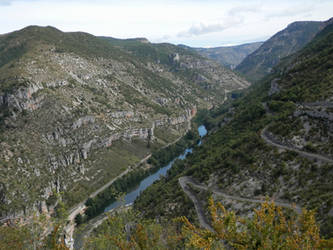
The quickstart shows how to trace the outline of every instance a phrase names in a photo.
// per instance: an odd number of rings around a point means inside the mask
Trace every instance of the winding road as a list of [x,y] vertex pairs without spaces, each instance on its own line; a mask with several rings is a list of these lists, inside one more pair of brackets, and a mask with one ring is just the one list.
[[204,228],[210,231],[214,231],[212,227],[209,224],[207,219],[205,215],[205,211],[201,203],[200,202],[192,192],[187,185],[190,181],[190,178],[185,176],[186,177],[180,177],[178,180],[181,187],[185,194],[191,199],[194,204],[195,208],[199,221],[200,225]]
[[[82,239],[83,239],[85,235],[89,235],[91,231],[102,223],[107,217],[105,213],[99,216],[89,224],[91,226],[91,230],[86,230],[86,232],[80,234],[80,243],[74,242],[73,237],[74,232],[75,228],[75,222],[74,222],[76,215],[84,211],[86,208],[85,204],[86,200],[78,204],[70,210],[68,218],[69,222],[65,229],[67,236],[71,241],[68,245],[70,249],[80,249],[83,243]],[[137,167],[141,164],[147,161],[153,154],[149,154],[138,162],[134,167],[129,166],[126,170],[116,177],[111,180],[93,193],[88,197],[92,198],[99,194],[111,185],[118,179],[125,175]],[[162,147],[165,148],[172,144],[174,144],[180,140],[184,136],[181,136],[174,141]],[[185,135],[191,128],[191,122],[189,119],[187,129]]]
[[306,152],[283,144],[274,138],[271,133],[267,131],[268,126],[266,126],[261,132],[261,138],[268,144],[272,146],[291,151],[295,152],[299,154],[304,157],[314,159],[325,162],[329,163],[333,163],[333,159],[327,157],[322,155]]
[[[178,179],[180,185],[184,193],[190,198],[193,203],[195,207],[199,222],[202,227],[210,231],[214,231],[213,230],[206,217],[205,213],[205,209],[200,201],[189,187],[189,185],[196,188],[207,191],[210,191],[216,195],[221,196],[227,199],[243,202],[257,203],[260,204],[265,202],[265,200],[247,198],[226,194],[215,188],[212,189],[202,184],[195,182],[191,177],[185,176]],[[306,152],[293,147],[288,146],[279,141],[274,138],[272,134],[267,131],[267,125],[261,132],[261,137],[266,143],[270,145],[278,148],[295,152],[304,157],[321,161],[329,163],[333,163],[333,159],[327,157],[322,155]],[[298,205],[284,202],[274,201],[277,206],[283,207],[294,210],[298,214],[302,214],[302,208]],[[128,173],[130,170],[129,168],[120,175],[110,181],[91,195],[90,197],[94,197],[108,187],[117,179]],[[84,203],[80,203],[79,205],[74,208],[71,212],[70,219],[74,220],[75,216],[81,211],[85,208]],[[91,226],[91,230],[99,225],[106,217],[105,215],[98,220],[94,221]],[[138,165],[147,160],[152,156],[148,155],[137,164]],[[170,144],[176,143],[180,138],[179,138]]]
[[[190,185],[201,190],[210,191],[216,195],[221,196],[225,198],[242,202],[261,203],[265,203],[265,200],[246,198],[230,195],[222,192],[215,188],[208,188],[208,186],[195,182],[191,177],[185,176],[178,179],[180,185],[185,194],[191,199],[194,204],[196,210],[200,225],[208,230],[213,231],[212,227],[210,226],[206,217],[205,212],[200,202],[187,185]],[[333,159],[329,158],[326,156],[321,155],[307,152],[285,145],[274,138],[272,134],[267,131],[267,125],[261,132],[261,137],[266,143],[270,145],[278,148],[295,152],[304,157],[321,161],[333,164]],[[298,205],[284,202],[274,201],[277,206],[293,209],[297,214],[302,214],[302,208]]]
[[[189,185],[202,190],[209,191],[218,196],[221,196],[225,198],[242,202],[259,203],[264,203],[265,200],[246,198],[230,195],[222,192],[216,189],[212,189],[202,184],[199,184],[192,179],[190,176],[185,176],[178,179],[180,185],[185,194],[191,199],[195,207],[196,212],[199,220],[200,226],[210,231],[214,231],[212,227],[211,227],[205,214],[205,210],[201,203],[189,188],[188,184]],[[299,205],[282,202],[274,201],[274,203],[278,206],[287,208],[292,209],[298,214],[302,214],[302,209]]]
[[[194,187],[203,190],[207,191],[211,191],[213,193],[218,196],[221,196],[227,199],[230,199],[243,202],[260,203],[264,203],[265,201],[266,200],[257,199],[245,198],[237,196],[230,195],[222,192],[215,188],[209,188],[209,187],[202,184],[199,184],[192,179],[191,177],[185,176],[179,178],[179,183],[181,184],[182,188],[184,187],[188,189],[186,184],[189,184]],[[302,209],[300,206],[293,204],[283,202],[275,201],[273,202],[278,206],[287,208],[295,210],[296,213],[300,214],[302,213]]]

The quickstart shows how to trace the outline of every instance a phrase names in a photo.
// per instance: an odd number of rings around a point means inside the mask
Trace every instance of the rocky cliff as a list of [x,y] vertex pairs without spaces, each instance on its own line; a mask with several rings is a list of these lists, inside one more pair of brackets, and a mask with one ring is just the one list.
[[41,201],[49,206],[53,205],[55,192],[63,192],[63,198],[69,206],[84,199],[89,193],[126,169],[128,165],[134,165],[152,150],[165,145],[186,132],[190,121],[197,109],[210,108],[223,102],[226,91],[243,88],[250,84],[216,63],[176,46],[167,44],[151,44],[141,39],[121,40],[111,41],[83,33],[64,33],[54,28],[32,26],[0,37],[0,201],[0,215],[5,216],[34,207],[40,207]]
[[206,124],[213,128],[205,139],[201,147],[196,148],[186,160],[178,162],[167,177],[153,184],[142,193],[133,206],[150,218],[187,216],[194,220],[198,217],[202,225],[202,216],[208,197],[221,201],[225,208],[248,217],[253,216],[252,208],[257,207],[267,196],[280,206],[301,213],[301,208],[314,209],[322,234],[332,238],[333,226],[333,118],[333,73],[332,69],[333,55],[333,24],[328,24],[315,38],[286,62],[279,64],[275,71],[264,80],[253,85],[241,96],[228,102],[219,109],[212,111],[211,116],[206,120]]

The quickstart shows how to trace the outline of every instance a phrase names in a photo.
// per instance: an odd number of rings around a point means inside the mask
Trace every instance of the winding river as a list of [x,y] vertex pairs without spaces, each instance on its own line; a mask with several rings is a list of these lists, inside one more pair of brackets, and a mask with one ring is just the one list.
[[[143,191],[147,188],[157,180],[159,180],[161,176],[166,176],[167,171],[171,168],[173,164],[176,159],[185,159],[188,153],[192,153],[192,148],[187,148],[182,155],[179,156],[170,162],[169,163],[169,164],[164,167],[160,169],[155,173],[147,177],[143,180],[140,182],[139,186],[125,195],[124,200],[123,202],[117,201],[112,203],[108,206],[105,208],[104,212],[106,212],[119,207],[122,205],[131,205],[140,194]],[[201,125],[198,129],[199,134],[201,138],[205,136],[207,133],[207,131],[204,125]],[[201,139],[198,144],[199,145],[201,145]]]
[[[161,176],[166,176],[167,172],[172,166],[176,159],[185,159],[188,153],[192,153],[192,148],[186,148],[184,153],[180,155],[170,162],[164,167],[160,169],[156,172],[147,177],[143,180],[140,183],[135,189],[127,193],[124,198],[124,201],[121,202],[117,201],[110,204],[104,211],[106,212],[119,207],[122,205],[131,205],[140,194],[143,191],[147,188],[157,180],[159,180]],[[84,242],[84,238],[89,235],[92,230],[97,226],[101,224],[105,217],[105,213],[91,220],[88,224],[87,230],[83,230],[82,232],[77,234],[73,243],[74,249],[82,249]],[[202,139],[207,133],[205,126],[201,125],[198,129],[199,134]],[[201,139],[198,143],[198,145],[201,145]]]

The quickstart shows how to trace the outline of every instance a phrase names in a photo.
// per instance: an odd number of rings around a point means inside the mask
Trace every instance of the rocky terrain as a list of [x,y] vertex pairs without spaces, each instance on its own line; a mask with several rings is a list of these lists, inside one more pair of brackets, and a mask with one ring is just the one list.
[[324,28],[327,23],[325,22],[302,21],[289,24],[285,29],[277,33],[265,42],[256,50],[245,58],[236,68],[236,70],[243,74],[248,79],[253,82],[260,80],[263,76],[268,75],[281,60],[281,59],[294,53],[304,47],[307,43],[311,41],[318,32]]
[[55,193],[61,193],[67,205],[71,206],[83,200],[92,192],[127,169],[129,165],[133,166],[153,150],[169,143],[186,132],[191,119],[199,109],[208,109],[223,103],[226,92],[247,87],[249,83],[218,64],[180,47],[168,44],[152,44],[144,39],[121,40],[108,38],[98,38],[85,33],[64,33],[52,27],[43,27],[31,26],[19,31],[0,36],[0,214],[2,218],[29,213],[32,208],[44,210],[55,206]]
[[222,65],[231,69],[235,69],[244,59],[246,57],[250,54],[252,53],[260,47],[263,43],[264,42],[253,42],[255,43],[250,43],[233,46],[228,46],[208,48],[193,48],[203,56],[209,58],[218,62]]
[[166,217],[185,216],[199,223],[205,228],[211,229],[207,222],[207,197],[211,196],[232,211],[243,216],[253,216],[252,211],[267,197],[283,208],[300,214],[301,208],[315,209],[322,236],[333,237],[333,158],[332,101],[333,95],[332,68],[333,24],[328,22],[326,27],[316,35],[314,39],[298,52],[277,66],[276,72],[269,74],[266,79],[253,85],[239,97],[229,101],[220,108],[212,111],[205,121],[206,127],[212,128],[201,147],[194,150],[192,155],[182,162],[178,163],[166,178],[149,187],[135,202],[134,207],[142,212],[148,219],[161,215]]

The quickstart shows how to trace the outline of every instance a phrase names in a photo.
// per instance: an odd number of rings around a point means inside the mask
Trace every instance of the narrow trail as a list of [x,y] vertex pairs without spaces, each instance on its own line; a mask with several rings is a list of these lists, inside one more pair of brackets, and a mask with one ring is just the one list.
[[[196,183],[191,177],[185,176],[178,179],[180,185],[183,191],[192,201],[195,207],[196,212],[201,226],[202,227],[210,231],[214,231],[208,222],[205,214],[205,210],[200,202],[197,198],[195,194],[189,189],[188,184],[196,188],[207,191],[210,191],[216,195],[224,197],[224,198],[238,201],[243,202],[259,203],[260,204],[265,202],[265,200],[253,199],[249,198],[245,198],[237,196],[229,195],[220,191],[216,189],[211,189],[204,185]],[[302,214],[302,208],[298,205],[284,202],[274,201],[275,205],[282,207],[292,209],[298,214]]]
[[303,156],[304,157],[314,159],[332,164],[333,163],[333,159],[327,157],[322,155],[306,152],[283,144],[275,139],[273,137],[267,130],[268,125],[261,131],[261,137],[267,144],[283,149],[295,152]]
[[[227,199],[234,200],[242,202],[259,203],[260,204],[265,202],[265,200],[246,198],[231,195],[224,193],[219,190],[215,188],[210,188],[200,183],[195,182],[190,176],[185,176],[178,179],[180,185],[184,193],[191,199],[194,204],[199,221],[200,225],[208,230],[213,231],[212,227],[210,226],[206,217],[205,212],[200,202],[197,198],[195,194],[189,189],[188,184],[194,187],[202,190],[209,191],[218,196],[221,196]],[[268,125],[261,132],[261,138],[268,144],[275,147],[286,150],[295,152],[304,157],[321,161],[333,164],[333,159],[326,156],[321,155],[313,153],[306,152],[290,146],[286,145],[279,141],[275,139],[271,133],[267,131]],[[302,207],[298,205],[279,201],[273,201],[278,206],[294,210],[298,214],[302,214]],[[333,103],[308,103],[303,105],[308,107],[316,106],[333,107]]]
[[75,240],[73,244],[73,249],[83,249],[84,243],[86,238],[90,236],[91,232],[105,221],[108,217],[106,213],[104,213],[89,221],[85,227],[78,232],[76,230]]
[[181,187],[185,194],[191,199],[194,204],[199,221],[200,225],[206,229],[210,231],[214,231],[212,227],[209,224],[204,211],[205,211],[199,201],[196,197],[187,186],[188,183],[187,178],[189,177],[180,177],[178,180]]
[[[69,211],[68,221],[70,221],[71,222],[66,225],[65,230],[67,237],[71,242],[67,245],[72,249],[73,249],[73,245],[72,241],[75,228],[75,218],[79,213],[83,212],[86,208],[85,204],[86,200],[85,200],[76,205],[76,206]],[[138,162],[134,167],[129,167],[119,175],[114,178],[98,189],[88,197],[93,198],[97,195],[102,192],[114,183],[114,182],[128,173],[133,169],[134,169],[141,164],[146,161],[150,158],[152,154],[149,154]]]
[[[85,202],[86,201],[83,201],[70,210],[70,214],[68,218],[68,219],[72,222],[67,225],[65,230],[70,239],[72,239],[74,234],[75,226],[74,220],[77,214],[85,210],[86,209]],[[101,187],[89,196],[91,198],[95,197],[97,195],[103,191],[111,185],[117,180],[131,171],[137,167],[141,164],[147,161],[152,155],[153,154],[149,154],[138,162],[134,167],[129,167],[123,172],[119,175],[111,180],[107,183]],[[77,239],[75,239],[75,240],[70,248],[71,249],[75,248],[76,249],[80,249],[82,246],[82,239],[84,239],[86,235],[89,235],[93,229],[100,225],[107,217],[104,213],[103,214],[97,217],[90,223],[89,223],[91,227],[91,230],[86,230],[85,233],[80,234],[79,238],[81,239],[80,243],[77,243]],[[178,142],[183,136],[180,136],[174,141],[162,147],[162,149],[167,147]],[[191,121],[189,120],[185,134],[191,129]]]
[[[263,203],[266,201],[265,200],[246,198],[230,195],[222,192],[216,189],[212,189],[202,184],[200,184],[196,183],[193,179],[187,176],[184,177],[180,177],[178,182],[182,182],[182,183],[185,187],[188,183],[189,184],[194,187],[202,190],[209,191],[213,192],[216,195],[221,196],[227,199],[230,199],[243,202],[259,203]],[[294,204],[276,201],[273,202],[278,206],[287,208],[295,210],[296,213],[301,214],[303,209],[299,206]]]
[[[141,164],[147,161],[152,155],[151,153],[144,158],[139,161],[134,167],[134,168],[132,167],[127,168],[126,170],[116,177],[104,185],[89,196],[91,198],[95,197],[98,194],[103,191],[107,188],[114,182],[118,179],[125,175],[133,169],[139,166]],[[183,136],[180,136],[175,140],[162,147],[161,149],[163,149],[178,142],[179,140],[183,138]],[[187,129],[185,133],[184,134],[191,130],[191,120],[190,120],[188,121],[187,122]],[[78,206],[79,206],[82,204],[80,203]]]
[[[90,193],[89,198],[93,198],[97,195],[102,192],[115,182],[117,180],[122,177],[141,164],[146,161],[150,158],[152,154],[149,154],[138,162],[134,167],[129,167],[119,175],[112,179],[104,185],[91,194]],[[81,210],[85,208],[85,204],[86,200],[78,204],[69,211],[69,215],[68,218],[69,220],[74,218],[78,213]]]
[[[191,199],[194,204],[198,217],[200,225],[205,228],[212,231],[212,229],[208,222],[203,209],[199,201],[196,197],[191,191],[188,187],[188,183],[189,184],[199,189],[212,192],[216,195],[224,197],[224,198],[238,201],[243,202],[259,203],[260,204],[265,202],[265,200],[253,199],[230,195],[222,192],[217,189],[212,189],[202,184],[196,182],[188,176],[185,176],[178,179],[180,185],[185,194]],[[291,151],[295,152],[306,158],[314,159],[325,162],[329,163],[333,163],[333,159],[331,159],[325,156],[317,154],[307,152],[285,145],[273,138],[273,137],[267,130],[266,126],[261,132],[261,138],[268,144],[272,146]],[[302,214],[302,208],[298,205],[284,202],[274,201],[276,205],[282,207],[292,209],[298,214]]]
[[131,167],[127,168],[126,170],[116,177],[114,178],[104,185],[89,196],[91,198],[93,198],[98,194],[103,191],[107,188],[117,180],[128,173],[129,172],[137,167],[141,164],[148,160],[152,155],[153,154],[149,154],[138,162],[134,167],[135,168]]

